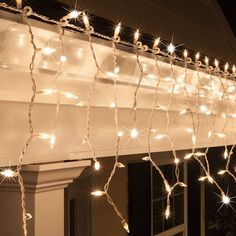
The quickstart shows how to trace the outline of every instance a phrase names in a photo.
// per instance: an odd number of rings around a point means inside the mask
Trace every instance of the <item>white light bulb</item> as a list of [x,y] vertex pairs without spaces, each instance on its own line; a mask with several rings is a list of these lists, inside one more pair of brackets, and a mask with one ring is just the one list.
[[146,161],[150,160],[149,156],[146,156],[141,159],[145,161]]
[[185,110],[182,110],[178,113],[181,115],[183,115],[187,113],[188,109],[183,109]]
[[224,155],[224,159],[227,159],[228,155],[228,151],[229,150],[225,149],[224,153],[223,157]]
[[118,131],[117,135],[118,137],[122,137],[124,134],[124,132],[122,131]]
[[129,226],[123,219],[122,223],[123,227],[127,232],[128,233],[130,233],[129,228]]
[[57,90],[56,89],[52,89],[48,88],[49,89],[44,89],[40,91],[36,92],[39,94],[46,95],[52,95],[52,94],[57,92]]
[[139,38],[139,34],[140,36],[139,31],[138,29],[137,29],[134,35],[134,44],[136,44]]
[[209,64],[209,58],[207,57],[205,57],[205,63],[207,67]]
[[133,128],[130,132],[130,136],[134,139],[136,139],[138,137],[139,133],[137,129]]
[[43,140],[50,139],[51,135],[47,133],[37,133],[34,135],[38,137],[38,138]]
[[61,91],[60,94],[69,99],[78,99],[78,96],[77,96],[70,92]]
[[102,196],[106,194],[104,191],[98,190],[94,190],[96,191],[91,192],[91,195],[98,197]]
[[200,58],[200,53],[198,53],[200,52],[196,53],[195,58],[195,59],[197,62]]
[[222,175],[226,173],[226,170],[222,170],[217,173],[220,175]]
[[110,108],[115,108],[116,107],[116,103],[115,102],[111,102],[110,104]]
[[165,212],[165,217],[167,220],[170,216],[170,207],[168,205]]
[[215,59],[214,63],[216,68],[220,67],[219,66],[219,63],[217,59]]
[[188,52],[185,48],[183,55],[186,60],[188,56]]
[[160,41],[160,37],[157,37],[159,38],[155,39],[153,46],[153,50],[154,49],[159,45]]
[[87,31],[90,31],[90,26],[88,17],[85,13],[84,11],[83,14],[83,20],[85,27]]
[[17,173],[9,168],[7,169],[5,169],[0,172],[0,174],[4,177],[8,178],[12,178],[17,176]]
[[81,101],[75,104],[75,106],[77,106],[82,107],[86,105],[86,102],[85,101]]
[[190,154],[186,154],[184,158],[185,159],[190,159],[193,155],[193,153],[188,153]]
[[208,138],[209,140],[212,135],[212,131],[208,131]]
[[197,180],[202,181],[206,180],[207,177],[205,176],[200,177],[199,179]]
[[214,134],[220,138],[223,138],[227,136],[223,133],[221,132],[216,133]]
[[114,39],[116,39],[119,35],[121,28],[121,23],[120,23],[116,26],[114,34]]
[[168,52],[171,54],[173,54],[175,50],[175,46],[171,43],[170,43],[167,48]]
[[182,187],[187,187],[187,185],[185,183],[181,182],[178,184]]
[[164,138],[165,137],[167,136],[164,134],[160,134],[158,135],[157,135],[153,138],[159,140],[160,140]]
[[201,112],[206,113],[208,110],[207,106],[203,105],[200,105],[199,110]]
[[94,165],[94,169],[97,170],[99,170],[101,166],[99,161],[95,161]]
[[120,72],[120,69],[117,65],[114,69],[114,73],[117,74]]
[[56,138],[55,135],[51,135],[50,137],[50,141],[49,141],[51,149],[53,149],[54,146],[56,142]]
[[125,165],[123,163],[119,162],[117,164],[118,169],[119,168],[125,168]]
[[193,133],[192,138],[192,142],[194,146],[196,143],[196,137]]
[[81,13],[81,11],[74,10],[68,14],[68,17],[72,19],[73,18],[78,18]]
[[61,62],[65,63],[67,60],[66,56],[61,56],[60,59]]
[[44,47],[44,49],[43,47],[41,51],[42,53],[43,54],[48,56],[52,54],[56,51],[56,49],[48,47]]
[[174,162],[175,164],[179,164],[180,160],[177,158],[175,158]]
[[227,205],[228,204],[230,203],[230,198],[228,196],[224,195],[222,197],[222,202]]

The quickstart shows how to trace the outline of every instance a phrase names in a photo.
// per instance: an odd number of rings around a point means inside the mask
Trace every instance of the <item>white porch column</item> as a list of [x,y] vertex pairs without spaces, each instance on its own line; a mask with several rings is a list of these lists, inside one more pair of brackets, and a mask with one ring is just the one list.
[[[22,174],[26,191],[26,202],[27,212],[31,214],[33,218],[28,221],[28,236],[64,236],[64,188],[80,175],[84,168],[90,165],[90,161],[74,161],[72,162],[65,162],[46,164],[29,165],[22,168]],[[5,236],[19,236],[23,235],[22,224],[22,213],[20,197],[21,197],[18,184],[12,181],[1,185],[0,186],[0,235]]]

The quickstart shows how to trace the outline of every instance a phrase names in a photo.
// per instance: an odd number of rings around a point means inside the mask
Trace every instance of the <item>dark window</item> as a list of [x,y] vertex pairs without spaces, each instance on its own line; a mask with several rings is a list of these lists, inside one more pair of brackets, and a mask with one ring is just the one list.
[[[170,219],[166,220],[163,214],[165,210],[167,197],[165,188],[164,187],[163,182],[158,172],[153,167],[153,182],[152,180],[153,186],[153,230],[154,234],[157,234],[184,223],[184,189],[180,187],[177,187],[171,196],[171,210],[172,214]],[[165,165],[160,167],[167,179],[170,185],[172,185],[176,182],[175,175],[175,165]],[[184,182],[183,181],[183,164],[180,164],[180,181]]]

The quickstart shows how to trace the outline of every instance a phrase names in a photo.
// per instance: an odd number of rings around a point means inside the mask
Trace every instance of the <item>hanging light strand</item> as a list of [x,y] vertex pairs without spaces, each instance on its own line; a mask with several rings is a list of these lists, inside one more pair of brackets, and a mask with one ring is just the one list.
[[92,39],[93,27],[91,27],[89,23],[88,16],[83,11],[83,19],[86,29],[85,34],[87,35],[89,42],[90,48],[94,62],[96,66],[96,72],[94,76],[93,80],[91,83],[88,95],[87,104],[87,122],[86,135],[83,141],[90,147],[92,154],[92,156],[94,163],[95,170],[99,170],[100,168],[100,164],[97,159],[96,157],[95,150],[90,140],[90,123],[91,107],[92,97],[95,83],[97,79],[98,75],[101,70],[98,63],[94,49]]
[[[117,138],[115,151],[116,149],[115,158],[115,162],[113,166],[112,170],[106,183],[104,187],[104,191],[108,202],[116,213],[119,218],[120,218],[123,228],[129,233],[129,228],[128,224],[124,218],[122,214],[118,209],[118,208],[109,193],[109,188],[114,175],[116,174],[116,171],[119,166],[118,157],[119,159],[119,150],[120,140],[123,135],[122,131],[120,131],[119,124],[118,113],[117,94],[117,81],[118,80],[114,79],[114,100],[115,104],[114,111],[114,119],[116,127],[116,138]],[[113,57],[113,71],[115,71],[118,65],[117,61],[116,50],[116,45],[119,41],[120,24],[118,24],[114,33],[114,36],[112,41]]]
[[25,190],[24,183],[23,179],[21,175],[22,162],[34,135],[34,131],[32,117],[32,110],[34,105],[36,94],[36,82],[34,76],[34,66],[37,50],[37,48],[34,39],[34,35],[33,33],[31,24],[28,18],[32,13],[32,9],[29,7],[25,7],[22,16],[24,21],[28,26],[28,31],[30,35],[30,41],[33,49],[33,53],[29,67],[30,71],[30,76],[32,84],[32,94],[29,106],[28,107],[28,120],[29,136],[20,154],[20,155],[17,167],[17,172],[18,182],[20,186],[21,196],[22,217],[23,221],[23,228],[24,236],[28,236],[27,225],[27,214],[26,207]]

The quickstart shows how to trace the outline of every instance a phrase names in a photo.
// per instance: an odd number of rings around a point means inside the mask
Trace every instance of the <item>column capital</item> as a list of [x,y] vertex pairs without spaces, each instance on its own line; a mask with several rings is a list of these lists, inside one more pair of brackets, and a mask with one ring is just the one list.
[[[24,182],[25,190],[28,193],[40,192],[58,189],[67,187],[74,179],[78,178],[83,170],[87,167],[91,165],[91,161],[74,161],[66,162],[35,164],[23,166],[21,171]],[[7,182],[3,183],[0,188],[0,191],[19,191],[19,185],[12,181],[11,183]]]

